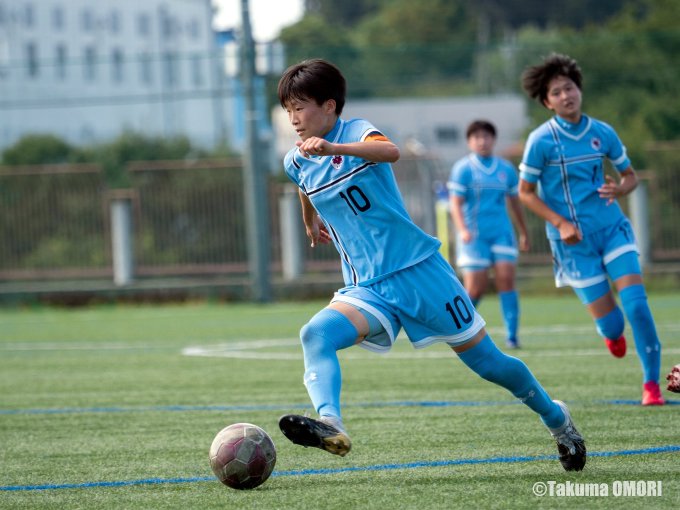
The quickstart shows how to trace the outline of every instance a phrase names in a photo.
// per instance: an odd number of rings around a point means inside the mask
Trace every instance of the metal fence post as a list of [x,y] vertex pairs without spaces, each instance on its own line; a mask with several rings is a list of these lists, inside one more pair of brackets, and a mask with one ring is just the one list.
[[632,225],[638,246],[641,266],[645,267],[651,263],[651,246],[649,230],[648,185],[646,180],[640,179],[637,188],[629,195],[629,205]]
[[120,190],[112,195],[110,205],[111,219],[112,250],[114,283],[118,286],[123,286],[131,283],[133,279],[134,269],[133,231],[132,216],[132,195],[126,190]]
[[291,281],[298,278],[303,274],[305,262],[302,247],[302,240],[303,236],[301,215],[297,189],[294,185],[286,184],[279,200],[281,243],[281,250],[283,277],[285,281]]

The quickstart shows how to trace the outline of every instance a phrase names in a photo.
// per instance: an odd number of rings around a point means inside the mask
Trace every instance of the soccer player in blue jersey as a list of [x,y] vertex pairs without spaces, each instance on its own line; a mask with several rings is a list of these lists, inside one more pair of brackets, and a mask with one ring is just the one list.
[[527,252],[529,248],[529,239],[521,204],[518,197],[518,178],[514,166],[506,160],[492,154],[497,135],[495,126],[487,120],[475,120],[468,126],[466,134],[467,143],[471,152],[453,165],[448,182],[451,215],[456,229],[456,262],[463,275],[464,286],[476,308],[486,290],[489,279],[489,268],[493,265],[496,287],[500,301],[502,314],[506,329],[506,345],[511,348],[518,348],[519,301],[515,283],[515,270],[518,254],[518,245],[508,211],[511,207],[519,232],[519,249]]
[[297,415],[284,415],[278,424],[286,437],[296,444],[319,448],[342,457],[351,450],[351,441],[342,420],[340,407],[341,373],[337,351],[357,344],[378,353],[388,351],[403,327],[414,347],[419,348],[439,342],[447,343],[464,363],[480,376],[505,388],[536,412],[555,438],[563,467],[567,470],[581,470],[586,463],[586,447],[563,402],[552,400],[523,362],[500,351],[486,333],[484,320],[477,313],[451,267],[438,252],[439,242],[415,225],[406,211],[390,165],[400,157],[399,148],[367,120],[340,118],[345,101],[346,80],[336,66],[316,58],[287,68],[278,85],[278,97],[300,139],[284,158],[286,175],[299,187],[303,221],[312,246],[333,242],[341,257],[345,286],[336,292],[329,305],[312,317],[300,332],[305,368],[304,383],[319,419]]
[[[597,330],[614,356],[622,358],[627,350],[624,335],[624,312],[632,328],[636,349],[643,368],[642,405],[664,405],[659,386],[661,348],[643,284],[635,239],[629,222],[615,199],[631,193],[637,185],[637,178],[625,148],[613,128],[607,124],[582,113],[582,74],[577,62],[568,56],[553,54],[538,65],[527,68],[522,76],[523,86],[530,97],[536,99],[556,115],[529,134],[520,168],[520,198],[524,205],[546,221],[547,234],[553,255],[555,280],[558,287],[570,285],[594,319]],[[604,173],[604,159],[609,160],[619,175],[616,179]],[[618,307],[610,288],[609,278],[618,291],[623,311]]]

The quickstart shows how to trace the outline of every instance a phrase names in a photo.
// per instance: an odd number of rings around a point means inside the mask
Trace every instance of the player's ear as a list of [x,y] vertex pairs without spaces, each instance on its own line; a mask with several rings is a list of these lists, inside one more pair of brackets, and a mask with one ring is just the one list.
[[324,104],[324,108],[326,113],[330,114],[335,112],[336,108],[336,101],[333,99],[328,99]]

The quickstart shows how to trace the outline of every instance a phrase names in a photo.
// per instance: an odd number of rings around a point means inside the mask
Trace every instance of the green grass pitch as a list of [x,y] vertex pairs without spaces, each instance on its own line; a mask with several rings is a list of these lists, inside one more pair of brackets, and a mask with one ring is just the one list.
[[[572,295],[522,297],[522,349],[517,352],[554,398],[566,400],[592,454],[583,473],[565,473],[556,459],[556,447],[538,418],[505,391],[475,376],[443,345],[415,351],[402,335],[390,355],[377,355],[356,347],[342,352],[344,418],[355,444],[345,459],[290,444],[277,429],[280,414],[311,411],[302,381],[303,365],[297,331],[324,302],[282,303],[269,305],[202,303],[175,305],[114,305],[75,309],[41,307],[0,309],[0,508],[259,509],[614,508],[680,508],[680,395],[662,392],[674,404],[652,409],[632,404],[641,396],[641,372],[629,329],[629,355],[619,360],[610,356],[583,308]],[[252,422],[269,431],[279,455],[273,477],[253,491],[234,491],[212,477],[207,451],[215,434],[228,423]],[[531,491],[535,483],[605,484],[611,491],[618,481],[662,481],[662,496],[537,496]],[[663,344],[662,377],[680,360],[680,294],[652,294],[650,301]],[[488,296],[479,308],[496,343],[504,346],[497,299]]]

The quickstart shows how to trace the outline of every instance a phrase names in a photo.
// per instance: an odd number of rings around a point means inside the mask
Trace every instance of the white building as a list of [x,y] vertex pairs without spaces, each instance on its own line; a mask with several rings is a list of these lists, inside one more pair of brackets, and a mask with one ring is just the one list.
[[195,144],[208,147],[229,138],[229,123],[225,114],[231,107],[229,93],[224,81],[224,72],[212,26],[213,9],[210,0],[0,0],[0,149],[12,144],[26,133],[52,133],[78,145],[112,139],[125,128],[153,136],[187,135]]

